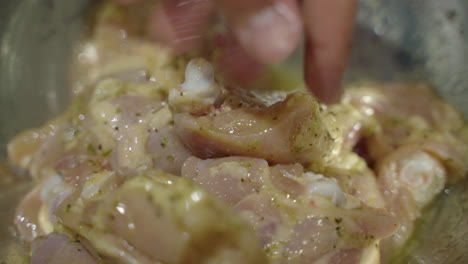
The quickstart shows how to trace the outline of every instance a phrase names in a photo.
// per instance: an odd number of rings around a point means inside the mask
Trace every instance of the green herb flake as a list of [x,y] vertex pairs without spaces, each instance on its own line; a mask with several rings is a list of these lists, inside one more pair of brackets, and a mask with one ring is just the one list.
[[66,207],[65,212],[67,212],[67,213],[71,211],[71,204],[67,204]]
[[304,151],[304,147],[300,146],[296,146],[294,149],[294,152],[299,153],[300,153]]
[[247,150],[248,152],[257,150],[257,149],[259,145],[259,141],[254,141],[256,142],[253,142],[247,145]]
[[161,146],[164,148],[167,146],[168,142],[167,138],[164,137],[161,142]]
[[96,150],[94,146],[90,143],[89,143],[87,147],[88,154],[89,153],[94,155],[96,154]]
[[124,88],[122,87],[115,93],[115,97],[118,97],[124,95],[126,92]]
[[113,150],[111,149],[108,150],[102,153],[103,158],[104,157],[107,157],[111,154]]
[[168,196],[169,200],[169,201],[174,202],[175,202],[181,199],[182,197],[181,195],[177,194],[172,194]]

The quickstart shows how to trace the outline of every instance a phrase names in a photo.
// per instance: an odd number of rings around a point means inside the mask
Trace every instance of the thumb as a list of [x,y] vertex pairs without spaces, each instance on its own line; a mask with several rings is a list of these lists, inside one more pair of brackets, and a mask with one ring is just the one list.
[[296,2],[295,0],[219,0],[221,8],[234,35],[239,43],[250,56],[262,63],[272,63],[283,59],[289,55],[296,47],[302,34],[302,24]]

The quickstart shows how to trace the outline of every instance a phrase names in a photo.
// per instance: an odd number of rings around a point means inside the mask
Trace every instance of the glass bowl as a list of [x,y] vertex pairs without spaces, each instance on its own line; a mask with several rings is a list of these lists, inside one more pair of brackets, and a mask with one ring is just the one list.
[[[464,0],[361,0],[356,26],[352,57],[344,81],[350,83],[363,80],[396,81],[426,81],[432,84],[443,98],[452,104],[467,117],[468,109],[468,31],[468,2]],[[38,126],[48,118],[58,115],[67,105],[69,97],[69,81],[68,68],[72,52],[73,43],[79,38],[83,28],[83,22],[92,0],[3,0],[0,12],[0,164],[5,160],[5,144],[17,133],[23,129]],[[468,179],[454,186],[450,186],[441,193],[418,223],[416,238],[406,248],[397,262],[426,264],[439,263],[468,263]],[[0,263],[22,263],[26,261],[24,248],[14,238],[12,219],[15,206],[18,200],[31,186],[30,180],[24,176],[13,175],[5,165],[0,166]],[[291,66],[300,70],[300,62]]]

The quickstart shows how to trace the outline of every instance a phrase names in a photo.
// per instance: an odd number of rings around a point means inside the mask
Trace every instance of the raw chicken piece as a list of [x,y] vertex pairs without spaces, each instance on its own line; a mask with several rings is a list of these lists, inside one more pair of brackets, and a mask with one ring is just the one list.
[[133,83],[150,82],[163,91],[167,92],[172,88],[181,83],[183,78],[183,69],[187,62],[183,59],[175,57],[169,48],[154,43],[147,40],[136,38],[129,38],[127,31],[107,25],[99,25],[94,30],[92,41],[86,41],[80,44],[76,52],[78,57],[72,70],[74,85],[73,89],[75,94],[86,92],[88,86],[93,86],[101,80],[108,79],[119,79],[126,82]]
[[460,114],[454,110],[451,106],[441,100],[432,90],[427,84],[420,83],[414,84],[396,84],[392,83],[384,84],[380,83],[378,84],[370,84],[359,87],[352,87],[347,89],[342,101],[353,105],[357,107],[366,115],[375,115],[379,117],[383,115],[391,115],[405,119],[409,118],[412,116],[418,116],[427,122],[430,127],[435,127],[444,128],[448,130],[458,128],[464,125]]
[[365,137],[367,152],[374,161],[382,160],[393,151],[404,145],[418,143],[424,147],[437,145],[437,151],[434,147],[430,152],[442,157],[444,163],[450,170],[450,181],[455,181],[465,176],[468,163],[468,145],[463,136],[467,128],[460,114],[434,94],[428,86],[424,84],[407,85],[403,84],[378,84],[352,88],[346,91],[343,102],[351,104],[358,108],[362,113],[376,119],[378,126],[371,135]]
[[[355,198],[343,193],[336,180],[305,171],[301,165],[278,165],[269,167],[264,160],[244,157],[229,157],[209,160],[203,160],[196,158],[189,158],[183,167],[182,176],[194,179],[196,183],[218,197],[232,204],[256,231],[257,235],[272,263],[331,263],[349,252],[355,252],[356,258],[351,263],[360,263],[365,260],[360,255],[370,247],[376,249],[379,239],[389,236],[397,227],[396,221],[382,210],[370,208],[362,204]],[[367,252],[365,259],[369,257]]]
[[318,170],[324,167],[333,144],[333,140],[323,124],[324,121],[320,113],[318,103],[309,95],[302,92],[289,96],[286,100],[265,108],[239,108],[209,116],[194,116],[188,113],[176,113],[174,119],[179,136],[186,146],[197,156],[203,158],[219,157],[236,155],[263,158],[271,162],[285,164],[297,162]]
[[63,122],[63,118],[59,118],[52,121],[38,129],[33,129],[25,131],[14,138],[7,146],[8,153],[10,160],[14,165],[28,170],[32,177],[38,180],[46,178],[54,174],[52,166],[60,156],[62,151],[64,150],[64,133],[69,129],[69,125]]
[[32,176],[38,179],[46,179],[57,173],[66,178],[84,182],[89,174],[105,169],[111,169],[124,174],[147,170],[156,167],[178,175],[183,161],[191,155],[181,142],[174,131],[172,115],[160,89],[150,82],[136,84],[114,79],[107,79],[97,83],[92,93],[84,95],[75,99],[72,105],[63,116],[38,129],[29,131],[20,135],[9,144],[9,154],[15,165],[28,169]]
[[161,171],[147,172],[146,176],[138,176],[119,184],[114,173],[102,173],[91,176],[88,182],[81,190],[76,190],[60,201],[53,212],[60,226],[87,239],[99,254],[115,263],[220,263],[266,263],[266,258],[253,234],[247,226],[226,206],[190,183],[187,179],[168,175]]
[[330,177],[337,179],[340,185],[344,192],[357,198],[362,202],[368,206],[376,208],[386,208],[386,204],[376,178],[374,172],[368,168],[364,168],[360,170],[348,170],[338,169],[327,169],[326,174]]
[[298,175],[302,175],[304,171],[303,167],[299,164],[293,164],[289,165],[277,165],[270,167],[270,177],[271,183],[274,187],[283,192],[289,194],[292,198],[296,198],[306,192],[306,187],[294,178]]
[[325,114],[328,118],[326,124],[331,134],[337,143],[341,145],[341,150],[352,150],[363,136],[368,136],[374,133],[377,128],[376,120],[364,114],[356,107],[348,103],[342,103],[340,104],[330,105],[325,107]]
[[151,158],[147,155],[147,151],[146,147],[149,134],[153,128],[152,121],[157,120],[157,128],[169,123],[171,116],[167,116],[163,110],[165,104],[162,100],[161,96],[156,88],[152,84],[138,85],[133,85],[115,80],[106,80],[99,83],[96,87],[90,100],[89,110],[91,126],[90,129],[104,149],[112,149],[113,159],[112,165],[113,169],[126,173],[130,173],[151,168],[152,164]]
[[170,124],[157,129],[154,129],[150,132],[147,143],[147,151],[152,160],[153,168],[158,168],[175,175],[181,175],[181,169],[184,161],[193,154],[183,145],[176,132],[174,125]]
[[409,85],[397,84],[389,84],[378,87],[374,85],[353,88],[346,91],[343,102],[353,105],[359,109],[361,113],[376,121],[376,126],[370,134],[364,135],[361,139],[365,146],[364,153],[369,158],[376,170],[378,184],[382,191],[388,209],[399,221],[400,227],[393,236],[382,241],[382,259],[388,261],[404,244],[410,237],[414,229],[414,222],[419,218],[421,210],[431,202],[444,187],[446,182],[454,182],[465,176],[468,165],[468,143],[463,137],[466,126],[460,114],[440,99],[424,84]]
[[42,204],[40,197],[41,186],[37,186],[25,196],[19,204],[16,210],[15,215],[14,224],[16,225],[19,235],[21,239],[28,242],[32,242],[35,238],[45,233],[44,227],[40,225],[39,217],[40,211]]
[[415,227],[413,222],[418,219],[423,208],[431,202],[437,194],[441,192],[445,185],[447,174],[446,170],[442,163],[435,157],[422,150],[418,145],[410,145],[400,148],[387,157],[381,164],[378,169],[378,182],[383,191],[384,196],[389,210],[400,222],[400,226],[397,231],[393,236],[382,241],[384,257],[387,258],[401,248],[404,244],[411,236]]
[[230,205],[234,205],[249,194],[259,192],[263,184],[263,177],[268,174],[268,164],[265,160],[240,157],[232,157],[215,160],[208,160],[202,161],[194,156],[185,161],[182,170],[182,175],[193,179],[197,183],[201,185],[205,190],[209,191]]
[[[255,231],[257,238],[264,247],[274,241],[279,229],[282,228],[280,212],[276,207],[274,203],[269,199],[270,197],[263,195],[254,193],[245,197],[236,204],[235,204],[234,208],[238,210],[240,214]],[[268,250],[264,252],[268,254]]]
[[159,168],[178,175],[183,161],[191,155],[174,132],[173,117],[168,105],[162,98],[159,90],[150,84],[140,85],[132,85],[113,80],[108,80],[98,86],[91,99],[90,112],[95,123],[92,127],[93,134],[99,137],[99,142],[107,149],[112,149],[111,161],[112,169],[119,171],[124,174],[133,173],[153,168]]

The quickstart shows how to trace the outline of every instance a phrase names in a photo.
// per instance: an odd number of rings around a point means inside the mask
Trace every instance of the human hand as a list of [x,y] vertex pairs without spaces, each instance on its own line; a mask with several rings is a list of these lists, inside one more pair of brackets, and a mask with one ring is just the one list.
[[[159,40],[169,42],[178,51],[186,51],[198,46],[202,43],[202,35],[214,17],[215,11],[220,10],[227,22],[231,35],[224,38],[221,42],[221,48],[225,50],[225,56],[221,58],[221,65],[225,66],[227,70],[241,77],[251,76],[256,74],[262,65],[281,61],[295,50],[304,31],[306,36],[304,65],[305,81],[312,92],[322,101],[326,103],[332,103],[338,101],[342,92],[342,75],[345,69],[350,50],[357,0],[194,0],[171,0],[159,4],[152,12],[149,24],[149,31]],[[122,4],[130,4],[143,0],[114,0]]]

